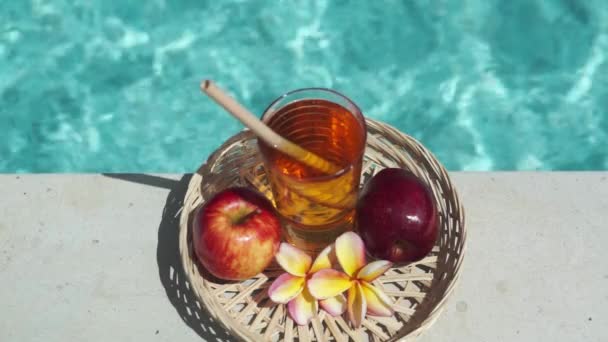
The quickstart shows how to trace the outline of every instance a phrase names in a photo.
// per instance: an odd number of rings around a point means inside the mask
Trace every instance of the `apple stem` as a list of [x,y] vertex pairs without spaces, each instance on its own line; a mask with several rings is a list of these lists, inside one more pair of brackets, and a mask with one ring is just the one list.
[[252,216],[260,213],[260,210],[258,209],[254,209],[241,216],[235,218],[233,222],[236,225],[240,225],[247,221]]

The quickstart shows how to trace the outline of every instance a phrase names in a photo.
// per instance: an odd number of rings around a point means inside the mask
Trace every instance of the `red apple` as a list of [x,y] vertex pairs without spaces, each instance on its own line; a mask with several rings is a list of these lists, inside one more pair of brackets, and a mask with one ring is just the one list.
[[212,275],[225,280],[244,280],[259,274],[270,264],[278,250],[281,239],[281,225],[275,210],[270,201],[260,193],[244,187],[232,187],[219,192],[198,209],[194,219],[193,230],[193,244],[195,252],[199,261]]
[[374,175],[364,187],[357,203],[356,214],[357,229],[364,241],[369,254],[377,258],[391,261],[397,264],[402,264],[420,260],[428,254],[435,244],[438,232],[438,215],[436,206],[432,193],[428,187],[412,173],[406,170],[397,168],[387,168]]

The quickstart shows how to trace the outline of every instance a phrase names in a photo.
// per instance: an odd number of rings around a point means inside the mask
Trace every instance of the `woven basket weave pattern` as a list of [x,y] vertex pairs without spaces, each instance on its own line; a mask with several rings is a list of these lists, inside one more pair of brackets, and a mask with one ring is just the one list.
[[434,322],[457,281],[464,254],[466,235],[464,224],[464,212],[456,192],[445,169],[426,148],[412,138],[385,124],[367,118],[368,136],[361,181],[362,185],[381,169],[387,167],[401,167],[411,171],[432,188],[439,210],[440,234],[434,249],[426,258],[415,264],[391,269],[374,282],[394,300],[396,314],[389,318],[367,316],[361,328],[355,331],[344,317],[331,317],[323,311],[306,327],[297,326],[289,317],[284,305],[277,305],[268,300],[267,289],[273,280],[283,272],[276,264],[272,264],[265,272],[249,280],[237,283],[226,283],[213,279],[198,265],[192,249],[190,224],[194,213],[198,206],[222,189],[236,185],[255,187],[271,199],[272,196],[259,155],[256,140],[251,132],[244,131],[227,140],[208,160],[191,179],[180,218],[180,251],[184,269],[197,296],[214,318],[223,324],[232,335],[240,339],[250,341],[276,340],[325,341],[369,340],[374,341],[400,340],[417,336]]

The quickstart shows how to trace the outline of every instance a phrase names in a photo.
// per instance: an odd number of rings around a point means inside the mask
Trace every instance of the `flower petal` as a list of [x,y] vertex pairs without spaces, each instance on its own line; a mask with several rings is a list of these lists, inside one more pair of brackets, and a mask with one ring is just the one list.
[[340,271],[333,269],[322,269],[311,276],[308,281],[307,286],[311,294],[317,299],[321,300],[333,297],[345,291],[351,287],[352,281],[347,275]]
[[346,232],[337,238],[335,242],[335,247],[337,259],[344,270],[348,275],[352,277],[358,272],[360,268],[364,266],[366,262],[364,244],[360,236],[353,232]]
[[392,301],[390,297],[385,294],[382,290],[364,281],[360,282],[363,294],[365,298],[367,305],[367,313],[371,315],[378,316],[392,316],[394,313],[392,306]]
[[359,271],[357,275],[357,279],[363,280],[369,282],[373,281],[388,270],[393,265],[392,262],[384,260],[379,260],[370,263],[366,265]]
[[335,251],[333,245],[329,245],[319,253],[309,271],[309,273],[313,273],[326,268],[331,268],[333,264],[334,264],[336,260]]
[[278,251],[275,257],[280,266],[286,271],[292,275],[301,277],[305,276],[308,272],[312,263],[312,259],[309,255],[295,247],[287,243],[282,242],[280,246]]
[[304,287],[305,278],[301,277],[297,277],[292,275],[288,273],[282,273],[271,285],[268,291],[269,297],[273,302],[285,304],[294,298],[301,293]]
[[288,303],[288,310],[291,317],[297,325],[307,325],[313,317],[317,314],[318,308],[318,304],[317,300],[313,297],[307,289],[304,289],[300,294]]
[[343,294],[339,294],[339,295],[322,300],[319,302],[322,309],[329,313],[332,316],[338,316],[343,314],[346,310],[347,306],[347,302],[345,297]]
[[367,304],[360,284],[357,282],[348,290],[348,316],[350,321],[354,328],[359,328],[364,320],[367,309]]

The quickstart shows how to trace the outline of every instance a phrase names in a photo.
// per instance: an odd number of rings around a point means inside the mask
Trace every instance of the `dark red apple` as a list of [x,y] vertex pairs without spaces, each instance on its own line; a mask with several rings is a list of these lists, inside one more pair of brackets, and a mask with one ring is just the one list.
[[432,193],[428,187],[412,173],[404,169],[394,168],[386,168],[374,175],[363,188],[357,203],[356,214],[357,229],[365,244],[367,250],[370,255],[377,258],[391,261],[397,264],[403,264],[419,260],[426,256],[434,246],[438,233],[438,215],[436,206]]
[[244,187],[233,187],[221,191],[215,195],[200,208],[195,215],[193,227],[193,244],[195,252],[199,261],[212,275],[225,280],[244,280],[259,274],[270,264],[278,250],[281,239],[281,225],[275,210],[270,201],[260,193]]

